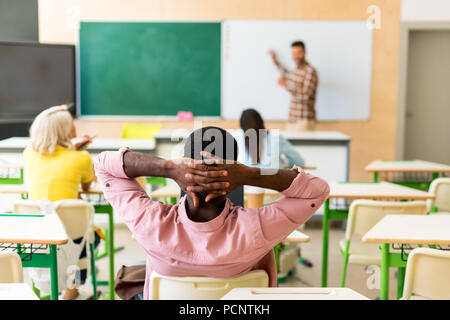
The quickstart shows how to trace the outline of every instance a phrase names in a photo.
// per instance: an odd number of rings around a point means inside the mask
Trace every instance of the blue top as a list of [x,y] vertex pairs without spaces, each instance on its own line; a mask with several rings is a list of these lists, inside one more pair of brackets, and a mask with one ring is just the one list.
[[[248,166],[264,168],[280,168],[284,165],[290,167],[296,165],[300,167],[304,167],[305,161],[297,151],[293,148],[292,144],[277,131],[267,131],[267,135],[265,140],[263,143],[263,153],[261,156],[261,163],[256,165],[249,155],[248,151],[245,146],[245,138],[243,130],[240,130],[234,134],[234,136],[238,144],[238,148],[239,152],[238,157],[238,161]],[[250,148],[253,146],[250,142]]]

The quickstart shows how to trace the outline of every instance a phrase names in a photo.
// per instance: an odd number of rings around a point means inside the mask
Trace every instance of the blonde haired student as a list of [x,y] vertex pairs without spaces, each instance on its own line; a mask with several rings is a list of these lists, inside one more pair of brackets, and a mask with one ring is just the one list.
[[49,108],[43,111],[36,117],[31,126],[30,131],[30,145],[24,150],[25,168],[28,185],[29,199],[34,200],[47,199],[52,201],[56,201],[64,199],[74,199],[78,198],[79,185],[81,183],[83,190],[88,190],[91,182],[94,177],[93,165],[91,157],[87,151],[78,151],[78,149],[83,142],[90,143],[90,138],[85,135],[85,140],[75,145],[70,140],[76,136],[76,129],[74,125],[73,119],[66,106],[62,105]]
[[[42,112],[34,119],[30,129],[30,145],[24,150],[25,172],[28,189],[28,196],[30,200],[38,200],[47,199],[51,201],[56,201],[66,199],[78,199],[80,183],[83,190],[87,191],[94,177],[94,171],[91,157],[88,152],[78,150],[82,145],[87,146],[91,141],[90,136],[85,136],[83,141],[74,145],[70,140],[76,136],[76,130],[73,119],[66,105],[50,107]],[[64,295],[64,299],[75,299],[79,294],[78,289],[68,289]],[[81,270],[80,278],[82,283],[86,280],[87,270]],[[95,245],[98,245],[99,238],[96,234]],[[75,243],[81,243],[81,239],[73,239]],[[79,258],[86,256],[85,249]]]

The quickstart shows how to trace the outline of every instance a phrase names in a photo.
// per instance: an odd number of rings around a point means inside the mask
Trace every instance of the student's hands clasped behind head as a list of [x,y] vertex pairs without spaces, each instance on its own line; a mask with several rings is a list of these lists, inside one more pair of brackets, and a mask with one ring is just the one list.
[[[216,157],[205,151],[200,152],[205,159],[201,161],[192,161],[189,165],[190,168],[194,169],[193,174],[195,174],[192,179],[203,180],[199,177],[208,175],[214,172],[223,172],[223,176],[220,176],[218,180],[211,175],[209,184],[205,179],[202,183],[191,184],[187,186],[186,191],[197,193],[209,193],[205,199],[206,202],[218,196],[225,195],[231,192],[241,185],[243,185],[246,180],[246,166],[236,161],[226,160]],[[215,181],[223,181],[224,183],[219,183]]]
[[161,158],[146,154],[135,152],[127,150],[123,156],[123,168],[126,175],[131,178],[143,176],[164,177],[173,179],[193,200],[195,208],[199,206],[201,201],[209,202],[213,199],[224,196],[234,190],[239,186],[244,185],[257,186],[263,188],[270,188],[281,192],[289,187],[293,180],[298,174],[298,170],[288,169],[278,169],[274,174],[268,175],[261,174],[260,169],[247,166],[236,161],[222,159],[214,156],[202,150],[202,160],[196,160],[189,158],[183,158],[175,160],[165,160]]
[[[203,161],[199,161],[189,158],[184,158],[173,160],[167,160],[147,154],[127,150],[123,156],[123,168],[126,175],[131,178],[134,178],[142,176],[161,177],[169,178],[175,180],[182,190],[186,191],[193,198],[195,206],[199,205],[201,200],[209,201],[215,198],[226,194],[226,190],[230,185],[227,177],[228,173],[220,167],[209,165],[207,167]],[[196,186],[198,192],[187,190],[188,186]]]
[[[229,188],[230,184],[228,177],[228,171],[218,165],[221,160],[217,159],[214,160],[215,163],[196,160],[188,158],[180,158],[182,159],[172,160],[169,166],[172,172],[171,175],[180,187],[183,190],[193,198],[195,207],[198,207],[203,194],[206,202],[207,202],[217,197],[222,196],[227,194],[227,188]],[[191,190],[191,188],[195,188],[195,190]]]

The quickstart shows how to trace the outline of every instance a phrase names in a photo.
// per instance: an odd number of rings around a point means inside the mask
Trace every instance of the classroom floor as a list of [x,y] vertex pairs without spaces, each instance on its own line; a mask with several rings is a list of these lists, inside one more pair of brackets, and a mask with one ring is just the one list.
[[[320,287],[321,271],[322,233],[321,228],[309,227],[307,224],[303,232],[311,237],[311,242],[301,245],[302,256],[313,263],[313,267],[309,268],[299,263],[296,267],[295,273],[288,278],[285,282],[279,284],[280,287]],[[131,238],[131,234],[125,225],[118,225],[115,230],[115,246],[125,246],[124,250],[120,251],[115,254],[115,264],[116,274],[122,265],[130,265],[139,263],[145,260],[145,254],[136,241]],[[343,260],[338,248],[338,241],[344,237],[344,230],[340,228],[330,228],[328,287],[339,287],[340,283],[342,264]],[[364,266],[354,265],[348,265],[346,286],[372,299],[379,297],[379,289],[368,289],[367,282],[371,274],[367,273]],[[106,280],[108,276],[108,258],[106,257],[96,262],[98,269],[99,267],[98,280]],[[392,269],[390,280],[390,299],[396,298],[396,288],[395,269]],[[108,292],[108,287],[100,285],[99,289],[103,292]]]

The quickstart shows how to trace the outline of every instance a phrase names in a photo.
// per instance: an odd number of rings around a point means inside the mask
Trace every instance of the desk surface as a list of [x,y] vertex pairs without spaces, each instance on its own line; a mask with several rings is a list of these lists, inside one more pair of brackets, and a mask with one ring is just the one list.
[[380,182],[376,183],[370,182],[351,182],[345,183],[329,182],[330,190],[329,198],[363,199],[394,199],[398,200],[405,199],[423,200],[436,198],[435,196],[426,192],[392,183],[386,182]]
[[282,242],[290,242],[301,243],[305,243],[310,241],[310,237],[297,230],[294,230],[291,234],[286,237]]
[[381,243],[406,244],[425,244],[450,245],[450,215],[442,214],[431,214],[429,215],[387,215],[365,234],[362,239],[364,242]]
[[448,165],[420,160],[389,161],[375,160],[366,166],[365,170],[369,172],[450,172],[450,166]]
[[40,300],[28,285],[24,283],[0,283],[0,300]]
[[[0,184],[0,194],[27,194],[28,192],[27,186],[23,184]],[[88,191],[82,191],[80,188],[79,193],[82,194],[103,194],[103,191],[102,191],[97,183],[93,183],[91,187]]]
[[[288,131],[280,130],[280,134],[282,134],[286,139],[291,140],[300,140],[331,141],[351,141],[349,136],[337,131]],[[155,134],[155,139],[174,139],[174,142],[180,142],[179,138],[180,139],[186,138],[193,131],[185,128],[183,129],[163,129],[159,131]],[[240,129],[227,129],[227,131],[234,135],[240,132]]]
[[[86,149],[90,152],[100,152],[110,150],[116,150],[122,147],[130,147],[131,150],[146,152],[154,150],[156,145],[155,139],[126,139],[98,138],[94,138],[92,142]],[[0,141],[0,152],[22,152],[29,144],[31,138],[25,137],[14,137],[6,139]],[[72,140],[75,143],[81,141],[80,137]]]
[[0,217],[0,243],[40,244],[62,245],[68,242],[68,237],[62,223],[56,214],[50,214],[42,217],[5,215]]
[[7,184],[0,184],[0,194],[25,194],[27,193],[27,189],[25,185]]
[[24,167],[23,164],[14,164],[4,163],[0,162],[0,169],[22,169]]
[[276,288],[237,288],[233,289],[220,300],[368,300],[370,299],[348,288],[309,288],[303,287],[297,288],[280,287]]

